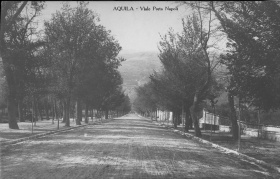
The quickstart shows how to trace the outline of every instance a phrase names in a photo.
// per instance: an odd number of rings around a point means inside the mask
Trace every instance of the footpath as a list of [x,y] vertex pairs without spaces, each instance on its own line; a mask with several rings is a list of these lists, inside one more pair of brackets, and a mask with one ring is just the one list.
[[[202,138],[195,137],[195,133],[194,130],[190,130],[186,134],[182,125],[179,125],[176,130],[171,123],[157,121],[153,121],[153,123],[174,131],[189,138],[191,138],[199,142],[206,143],[214,147],[224,151],[227,153],[232,153],[246,158],[257,163],[261,163],[266,165],[280,172],[280,142],[277,142],[268,140],[260,139],[246,135],[241,135],[240,146],[237,141],[232,140],[230,133],[215,131],[215,133],[208,130],[202,130]],[[239,145],[239,150],[237,149]]]
[[75,129],[76,128],[84,127],[88,125],[97,125],[112,119],[106,119],[108,120],[102,119],[102,120],[93,118],[95,119],[89,119],[89,121],[87,125],[84,121],[81,121],[81,125],[76,125],[76,124],[75,120],[71,119],[70,120],[70,127],[66,127],[64,122],[63,124],[61,119],[59,119],[59,129],[58,126],[58,120],[54,120],[54,122],[51,121],[53,120],[45,120],[41,121],[41,120],[36,122],[36,126],[34,122],[33,124],[33,133],[32,130],[32,123],[28,121],[29,122],[18,122],[19,129],[9,129],[8,124],[9,123],[0,123],[0,144],[1,148],[4,146],[16,143],[35,138],[41,137],[52,134],[66,131]]

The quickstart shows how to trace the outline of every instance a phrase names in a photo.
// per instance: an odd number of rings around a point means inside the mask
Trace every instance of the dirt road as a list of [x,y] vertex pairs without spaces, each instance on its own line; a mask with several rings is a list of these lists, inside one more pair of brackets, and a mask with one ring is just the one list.
[[81,128],[58,134],[20,143],[1,149],[1,178],[5,179],[12,178],[27,179],[44,178],[48,179],[63,178],[67,179],[76,178],[108,178],[112,179],[119,178],[224,178],[279,178],[278,174],[262,166],[250,163],[233,155],[224,154],[216,149],[195,142],[184,137],[152,124],[149,120],[131,114],[126,116],[101,125],[89,126],[85,128]]

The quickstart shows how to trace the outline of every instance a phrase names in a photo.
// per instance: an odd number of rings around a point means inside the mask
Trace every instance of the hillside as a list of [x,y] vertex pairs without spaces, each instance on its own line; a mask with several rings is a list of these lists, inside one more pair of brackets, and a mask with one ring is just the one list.
[[119,55],[127,60],[123,62],[122,61],[122,66],[118,68],[123,78],[123,87],[125,91],[129,96],[132,102],[135,98],[135,93],[134,88],[145,83],[149,81],[149,77],[151,73],[152,74],[154,70],[158,71],[161,67],[161,65],[157,52],[124,52]]
[[[135,93],[134,88],[148,82],[150,74],[152,74],[154,70],[159,71],[161,68],[161,63],[158,57],[158,52],[140,52],[134,51],[130,50],[132,51],[122,51],[119,56],[124,58],[127,60],[123,62],[122,61],[122,66],[118,68],[123,78],[123,87],[125,91],[129,96],[131,100],[132,103],[135,98]],[[219,98],[219,103],[224,103],[228,100],[227,99],[226,93],[223,93]],[[223,75],[225,69],[225,67],[218,65],[216,70],[222,73],[218,75],[224,76]]]

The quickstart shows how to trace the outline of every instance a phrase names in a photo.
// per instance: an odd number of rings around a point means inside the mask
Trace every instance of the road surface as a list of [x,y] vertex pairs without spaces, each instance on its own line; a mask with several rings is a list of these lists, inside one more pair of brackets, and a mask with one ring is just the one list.
[[48,179],[63,178],[67,179],[78,178],[97,178],[95,179],[106,178],[112,179],[119,178],[227,178],[279,178],[278,174],[262,166],[254,164],[239,158],[235,155],[226,154],[214,148],[196,142],[170,131],[155,125],[149,120],[138,116],[134,114],[130,114],[101,125],[94,125],[36,139],[9,146],[1,149],[1,178],[6,179],[12,178],[27,179],[44,178]]

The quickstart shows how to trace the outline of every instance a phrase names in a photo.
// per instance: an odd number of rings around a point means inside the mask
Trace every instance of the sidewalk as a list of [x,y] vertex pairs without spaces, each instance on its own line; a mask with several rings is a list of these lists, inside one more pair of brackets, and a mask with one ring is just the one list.
[[[240,147],[238,152],[254,158],[258,160],[261,160],[265,162],[280,168],[280,142],[272,141],[268,140],[260,139],[246,135],[241,135]],[[238,149],[238,143],[237,141],[233,141],[231,137],[231,133],[222,132],[216,131],[212,131],[212,137],[211,135],[211,131],[207,130],[201,130],[202,134],[202,139],[213,142],[214,143],[226,148],[237,151]],[[180,125],[177,128],[177,130],[184,131],[183,127],[184,126]],[[170,123],[165,122],[164,124],[169,127],[173,127],[174,126]],[[195,136],[194,130],[189,130],[189,133]]]
[[[53,132],[67,129],[69,127],[65,127],[65,123],[62,123],[62,119],[60,119],[59,122],[59,130],[58,129],[58,120],[55,120],[53,125],[51,120],[45,120],[41,121],[41,120],[36,122],[36,127],[33,122],[33,134],[32,131],[32,124],[30,121],[22,122],[18,122],[19,130],[13,129],[9,129],[8,124],[9,123],[0,123],[0,145],[5,142],[14,140],[33,136],[50,132]],[[100,123],[100,119],[94,119],[89,119],[89,125],[92,124],[96,124]],[[76,127],[81,125],[76,125],[76,122],[72,119],[70,119],[70,127]],[[86,124],[83,119],[81,122],[82,125],[86,125]],[[108,120],[102,119],[102,123]]]

